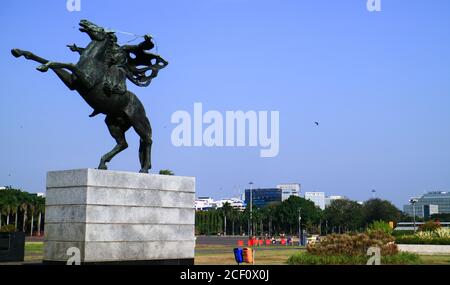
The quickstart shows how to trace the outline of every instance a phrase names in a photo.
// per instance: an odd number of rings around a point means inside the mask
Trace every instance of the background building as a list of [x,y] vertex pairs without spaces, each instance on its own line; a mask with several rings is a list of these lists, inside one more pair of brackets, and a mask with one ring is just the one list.
[[[261,208],[273,202],[281,202],[282,200],[282,190],[279,188],[258,188],[252,190],[252,203],[254,208],[256,207]],[[245,192],[245,203],[246,205],[250,205],[250,189],[246,189]]]
[[238,198],[228,198],[215,201],[213,198],[209,197],[198,197],[195,201],[195,209],[198,211],[206,211],[211,209],[215,209],[222,208],[225,203],[229,203],[231,207],[241,211],[245,210],[245,204],[243,200]]
[[229,198],[227,199],[222,199],[214,202],[216,208],[222,208],[225,203],[231,204],[230,205],[230,206],[236,209],[241,211],[245,210],[245,205],[244,201],[238,198]]
[[436,191],[433,192],[429,192],[425,194],[421,197],[417,198],[417,202],[414,205],[414,212],[413,209],[413,205],[409,204],[404,205],[403,209],[406,214],[412,217],[415,210],[415,215],[423,218],[427,218],[433,214],[450,213],[450,192]]
[[287,183],[283,184],[278,184],[276,187],[282,190],[282,201],[286,200],[287,199],[291,196],[295,196],[299,197],[300,195],[301,189],[301,185],[298,183]]
[[215,207],[214,200],[210,197],[198,197],[195,201],[195,209],[198,211],[202,211],[214,208]]
[[438,214],[439,212],[439,206],[437,205],[424,205],[423,208],[424,218],[429,218],[434,214]]
[[325,209],[325,193],[323,192],[305,192],[305,194],[304,198],[313,202],[318,207],[323,210]]
[[335,195],[331,195],[326,197],[325,198],[325,207],[328,207],[332,202],[336,200],[340,200],[347,199],[347,197],[343,196]]

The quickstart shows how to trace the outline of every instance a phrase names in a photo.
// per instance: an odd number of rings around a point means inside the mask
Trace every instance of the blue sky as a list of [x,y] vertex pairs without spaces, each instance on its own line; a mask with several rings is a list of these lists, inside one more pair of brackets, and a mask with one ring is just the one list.
[[[14,47],[30,50],[43,57],[64,62],[76,62],[77,57],[64,46],[70,43],[87,44],[87,37],[74,28],[80,19],[86,18],[101,25],[138,34],[151,33],[156,39],[160,54],[170,62],[148,88],[127,85],[144,103],[153,128],[153,173],[167,167],[177,174],[197,177],[197,194],[221,198],[235,195],[251,181],[258,187],[271,187],[284,182],[300,182],[304,191],[323,191],[328,194],[345,195],[358,201],[371,198],[371,189],[376,189],[378,197],[385,198],[400,206],[411,196],[431,190],[450,190],[450,0],[382,0],[382,13],[367,12],[365,0],[336,1],[326,0],[240,0],[82,1],[81,12],[67,12],[65,1],[40,0],[36,1],[3,1],[0,7],[1,38],[0,43],[0,185],[12,185],[33,192],[44,192],[46,172],[50,170],[96,167],[100,157],[114,145],[101,116],[89,118],[90,108],[77,93],[69,91],[52,72],[41,74],[35,70],[37,63],[11,57],[9,50]],[[170,123],[171,114],[178,110],[193,111],[193,102],[202,102],[204,111],[211,110],[275,110],[280,112],[280,154],[273,158],[259,158],[259,148],[212,148],[202,147],[180,148],[171,145],[170,135],[175,125]],[[131,129],[127,134],[129,148],[117,156],[108,166],[113,170],[137,171],[139,167],[137,155],[138,137]],[[124,42],[133,38],[119,34],[119,41]]]

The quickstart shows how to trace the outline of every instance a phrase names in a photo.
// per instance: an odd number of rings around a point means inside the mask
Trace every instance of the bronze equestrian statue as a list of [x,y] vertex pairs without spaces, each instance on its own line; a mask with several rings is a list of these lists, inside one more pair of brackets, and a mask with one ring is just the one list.
[[146,35],[143,42],[137,45],[119,45],[114,31],[107,30],[86,20],[81,20],[79,24],[79,30],[85,33],[90,37],[91,41],[86,48],[81,48],[74,45],[68,45],[71,51],[79,53],[80,57],[76,64],[68,63],[53,62],[37,56],[30,52],[18,49],[11,49],[13,56],[18,57],[23,56],[27,59],[41,63],[37,70],[44,72],[51,68],[70,90],[76,90],[93,109],[91,117],[101,113],[106,115],[105,122],[111,135],[116,141],[117,145],[109,152],[102,156],[98,168],[107,169],[106,163],[110,161],[114,156],[128,147],[125,137],[125,132],[132,126],[140,138],[139,157],[141,166],[140,173],[148,173],[151,165],[152,130],[143,105],[135,94],[127,90],[126,79],[141,87],[148,86],[153,78],[157,76],[159,70],[167,66],[168,62],[158,55],[149,52],[154,46],[151,35]]

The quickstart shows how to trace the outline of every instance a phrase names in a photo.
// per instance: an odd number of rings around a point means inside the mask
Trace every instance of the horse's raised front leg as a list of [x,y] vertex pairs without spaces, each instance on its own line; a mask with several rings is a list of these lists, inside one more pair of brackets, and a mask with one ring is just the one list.
[[[19,57],[24,56],[26,59],[31,60],[38,62],[42,64],[46,64],[50,61],[34,54],[28,51],[26,51],[18,49],[12,49],[11,51],[12,55],[18,58]],[[69,89],[74,90],[73,82],[71,74],[65,70],[61,69],[53,69],[53,70],[57,75]]]
[[17,58],[23,56],[27,59],[30,60],[31,60],[44,64],[48,63],[49,61],[34,54],[28,51],[26,51],[18,49],[12,49],[11,52],[13,56]]
[[83,72],[75,65],[71,63],[67,63],[53,62],[50,61],[36,68],[37,70],[42,72],[46,72],[50,69],[54,70],[61,69],[66,69],[70,71],[76,76],[78,81],[83,85],[87,87],[91,86],[91,82],[84,72]]
[[77,69],[75,65],[71,63],[64,63],[48,61],[47,63],[41,65],[36,68],[37,70],[42,72],[46,72],[50,69],[63,68],[67,69],[73,72],[74,72],[75,69]]

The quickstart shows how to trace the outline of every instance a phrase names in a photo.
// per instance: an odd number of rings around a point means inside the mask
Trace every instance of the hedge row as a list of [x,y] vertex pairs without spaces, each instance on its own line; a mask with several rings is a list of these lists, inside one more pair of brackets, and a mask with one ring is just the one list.
[[441,245],[450,245],[450,238],[440,238],[436,237],[431,239],[422,239],[416,236],[412,235],[408,235],[406,236],[401,236],[395,237],[395,242],[398,244],[420,244]]
[[[288,260],[288,264],[293,265],[365,265],[370,257],[367,256],[359,256],[339,255],[335,256],[325,255],[317,255],[306,253],[298,253],[291,256]],[[392,265],[412,265],[421,264],[421,258],[416,254],[403,252],[398,254],[387,256],[381,256],[381,264]]]

